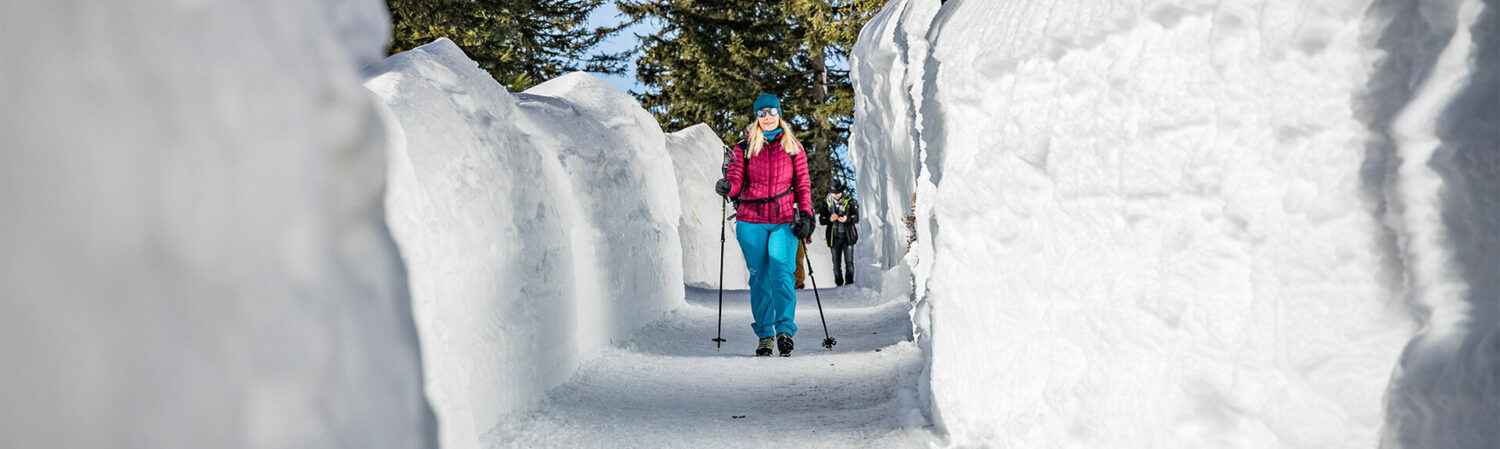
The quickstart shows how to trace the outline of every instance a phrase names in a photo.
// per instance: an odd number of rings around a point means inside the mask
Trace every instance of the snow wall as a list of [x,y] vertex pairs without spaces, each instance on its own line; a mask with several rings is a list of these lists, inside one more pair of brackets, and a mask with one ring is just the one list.
[[[1500,403],[1500,342],[1495,331],[1500,290],[1500,159],[1497,132],[1497,7],[1483,1],[1090,1],[1032,2],[892,0],[863,31],[852,61],[857,97],[852,149],[876,268],[914,272],[917,336],[929,356],[926,387],[933,417],[956,447],[1141,447],[1496,448]],[[917,243],[906,255],[901,224],[914,193]]]
[[[721,207],[722,200],[713,190],[714,183],[722,178],[723,150],[722,142],[707,125],[699,124],[666,135],[666,145],[674,164],[682,211],[679,227],[681,237],[683,276],[687,285],[709,289],[718,288],[720,280],[720,233],[723,232],[723,283],[725,289],[748,290],[748,272],[736,238],[736,221],[729,221],[721,228],[719,221],[724,215],[735,213],[733,204]],[[813,275],[821,288],[833,286],[831,251],[823,237],[823,228],[821,224],[807,250],[812,263]],[[747,110],[753,100],[746,101]],[[813,282],[807,281],[806,285],[809,289]]]
[[76,1],[21,0],[0,4],[0,210],[0,368],[0,448],[435,448],[434,417],[425,400],[404,268],[384,219],[385,135],[369,92],[361,88],[358,66],[380,60],[390,31],[384,2],[372,0],[163,2],[140,0]]
[[545,82],[522,93],[509,93],[450,41],[442,40],[393,56],[367,71],[366,86],[386,103],[392,132],[388,221],[409,267],[416,324],[420,336],[428,395],[439,420],[443,448],[480,448],[485,434],[510,414],[536,402],[610,342],[680,306],[684,297],[678,222],[681,214],[673,167],[658,123],[632,97],[585,73],[575,73]]

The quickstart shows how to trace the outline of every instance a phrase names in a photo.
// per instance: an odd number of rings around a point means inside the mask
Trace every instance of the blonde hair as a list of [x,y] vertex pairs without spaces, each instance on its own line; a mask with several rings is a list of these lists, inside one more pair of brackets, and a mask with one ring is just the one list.
[[[747,130],[747,142],[745,156],[746,159],[753,157],[759,153],[768,143],[757,120],[752,120],[752,122]],[[802,145],[798,139],[793,135],[791,125],[783,119],[778,118],[783,135],[783,149],[790,155],[795,155],[802,150]]]

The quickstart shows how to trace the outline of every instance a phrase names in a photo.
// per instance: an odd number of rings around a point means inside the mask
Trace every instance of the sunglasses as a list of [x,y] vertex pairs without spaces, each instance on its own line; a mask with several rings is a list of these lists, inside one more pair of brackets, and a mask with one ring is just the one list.
[[756,118],[764,117],[768,115],[779,116],[779,112],[777,108],[766,108],[756,111]]

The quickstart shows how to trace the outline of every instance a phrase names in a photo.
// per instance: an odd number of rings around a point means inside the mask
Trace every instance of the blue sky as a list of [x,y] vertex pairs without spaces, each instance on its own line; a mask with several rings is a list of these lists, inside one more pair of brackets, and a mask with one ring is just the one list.
[[[622,31],[603,43],[598,50],[605,52],[617,52],[627,50],[636,46],[638,42],[636,34],[645,35],[655,32],[659,27],[649,23],[644,23],[633,26]],[[618,12],[613,1],[602,6],[590,15],[589,22],[590,26],[601,26],[617,24],[629,19]],[[634,58],[631,59],[627,73],[620,75],[593,74],[625,92],[633,90],[640,91],[644,89],[634,78]]]

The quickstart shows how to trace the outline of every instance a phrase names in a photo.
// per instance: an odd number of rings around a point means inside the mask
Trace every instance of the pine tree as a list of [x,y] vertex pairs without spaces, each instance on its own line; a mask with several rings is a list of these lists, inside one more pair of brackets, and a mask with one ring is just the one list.
[[633,92],[658,118],[665,129],[673,131],[702,122],[710,125],[727,144],[739,143],[752,119],[750,105],[759,93],[771,93],[780,97],[786,118],[807,147],[815,198],[822,198],[833,178],[848,180],[853,173],[836,154],[847,150],[848,133],[853,113],[853,90],[848,78],[847,57],[861,27],[884,4],[883,0],[621,0],[617,7],[634,21],[653,20],[662,25],[659,31],[642,39],[636,77],[649,91]]
[[699,123],[707,123],[729,143],[734,143],[749,123],[747,114],[756,95],[766,92],[782,96],[784,109],[794,109],[784,94],[794,48],[777,38],[789,31],[783,20],[785,8],[778,2],[743,0],[627,0],[619,3],[620,10],[634,20],[654,20],[662,25],[656,33],[642,37],[636,71],[638,80],[650,90],[635,93],[646,107],[654,112],[667,130],[677,130]]
[[577,70],[611,74],[624,73],[627,54],[589,53],[601,42],[625,25],[592,28],[587,25],[587,16],[607,0],[388,0],[394,24],[392,54],[426,44],[440,37],[450,38],[485,70],[513,91],[523,90],[543,81]]
[[802,45],[807,57],[808,86],[812,110],[809,114],[813,124],[810,128],[810,138],[820,148],[829,149],[816,161],[827,168],[827,180],[839,179],[852,186],[853,169],[844,165],[838,153],[847,154],[847,144],[854,111],[854,93],[848,70],[849,56],[862,28],[885,4],[885,0],[789,0],[792,18],[807,30]]

